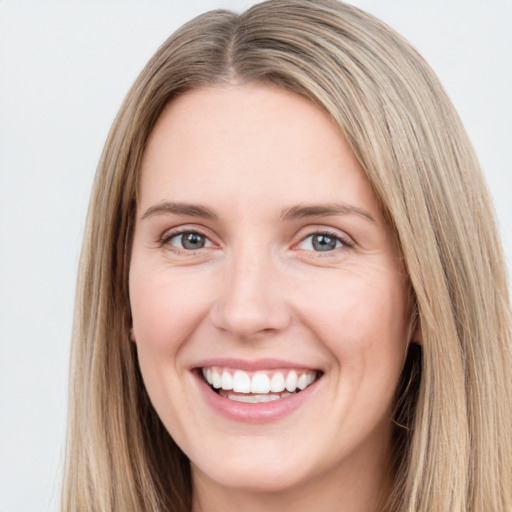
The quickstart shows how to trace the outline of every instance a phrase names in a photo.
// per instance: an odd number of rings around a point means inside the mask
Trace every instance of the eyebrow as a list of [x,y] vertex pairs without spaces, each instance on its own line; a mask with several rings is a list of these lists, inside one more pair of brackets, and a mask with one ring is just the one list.
[[321,216],[342,215],[356,215],[361,217],[366,220],[370,221],[380,227],[380,224],[372,215],[366,211],[354,206],[345,204],[328,204],[324,205],[299,205],[284,209],[281,213],[281,219],[286,220],[291,220],[298,219]]
[[[356,215],[377,225],[380,225],[371,214],[361,209],[351,205],[343,204],[327,204],[325,205],[298,205],[283,209],[280,216],[281,219],[286,221],[305,218],[338,215]],[[176,202],[165,201],[150,207],[146,210],[142,217],[144,219],[156,215],[163,215],[172,214],[203,218],[214,220],[219,219],[213,211],[202,205]]]
[[152,206],[146,210],[142,217],[144,219],[156,215],[175,214],[216,220],[217,216],[209,209],[204,206],[186,203],[173,202],[165,201]]

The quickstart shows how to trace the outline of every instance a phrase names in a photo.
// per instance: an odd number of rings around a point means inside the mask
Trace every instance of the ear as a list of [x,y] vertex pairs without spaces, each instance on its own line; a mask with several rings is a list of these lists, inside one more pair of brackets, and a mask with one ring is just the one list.
[[130,340],[135,343],[136,343],[136,340],[134,332],[133,325],[130,329]]

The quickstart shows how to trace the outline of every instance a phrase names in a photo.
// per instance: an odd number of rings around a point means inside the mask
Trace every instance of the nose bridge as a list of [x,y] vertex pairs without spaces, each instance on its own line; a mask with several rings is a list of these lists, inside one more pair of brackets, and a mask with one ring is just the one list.
[[224,276],[225,280],[219,293],[218,300],[215,309],[214,321],[218,327],[238,337],[246,339],[254,336],[277,331],[285,327],[290,319],[283,291],[280,287],[279,268],[270,248],[254,244],[248,244],[233,251],[226,264]]

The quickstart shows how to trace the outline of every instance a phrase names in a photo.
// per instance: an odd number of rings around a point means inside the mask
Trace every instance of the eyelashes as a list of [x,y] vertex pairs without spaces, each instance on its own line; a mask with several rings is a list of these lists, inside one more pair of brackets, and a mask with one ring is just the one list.
[[[332,230],[318,229],[302,237],[299,242],[293,245],[294,250],[306,251],[320,255],[327,255],[330,253],[336,253],[340,250],[344,250],[352,249],[355,244],[350,238]],[[174,252],[192,255],[204,249],[219,248],[208,236],[199,230],[186,228],[174,230],[167,232],[161,237],[160,242],[161,246],[167,247]]]
[[320,230],[310,234],[303,238],[297,246],[298,249],[307,250],[324,253],[327,252],[331,252],[344,247],[349,248],[353,248],[353,243],[346,237],[340,235],[340,234],[327,230]]
[[172,233],[165,236],[162,240],[162,244],[168,244],[178,249],[188,251],[194,251],[214,246],[214,244],[210,241],[208,237],[201,233],[196,231],[182,231],[177,233]]

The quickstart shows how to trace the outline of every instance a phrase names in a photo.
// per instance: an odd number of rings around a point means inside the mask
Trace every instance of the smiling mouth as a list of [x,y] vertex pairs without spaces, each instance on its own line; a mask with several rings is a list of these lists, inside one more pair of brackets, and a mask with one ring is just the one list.
[[209,385],[212,390],[221,396],[229,400],[248,403],[258,403],[274,401],[296,395],[310,386],[321,376],[321,372],[314,370],[299,370],[289,369],[248,372],[238,369],[213,366],[201,368],[201,374],[205,383]]

